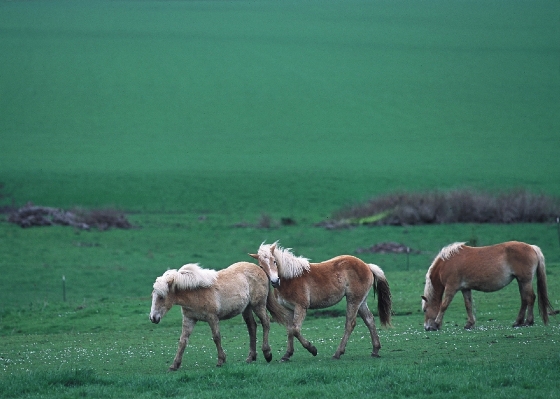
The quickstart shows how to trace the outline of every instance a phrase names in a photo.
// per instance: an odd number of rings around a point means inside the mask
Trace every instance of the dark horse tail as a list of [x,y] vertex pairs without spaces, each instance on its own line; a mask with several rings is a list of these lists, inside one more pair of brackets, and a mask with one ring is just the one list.
[[288,313],[286,309],[279,303],[276,297],[276,293],[274,289],[272,289],[269,284],[269,290],[267,298],[266,308],[270,313],[273,320],[279,323],[284,326],[287,326]]
[[543,321],[545,325],[548,323],[548,315],[557,313],[554,309],[548,298],[547,287],[547,279],[546,274],[545,259],[543,254],[540,248],[535,245],[531,245],[537,255],[538,259],[537,272],[536,270],[537,280],[537,286],[538,302],[539,312]]
[[373,285],[374,293],[378,295],[378,312],[381,323],[385,326],[391,326],[392,305],[392,301],[391,294],[388,282],[381,268],[373,264],[369,264],[370,269],[374,276],[374,281]]

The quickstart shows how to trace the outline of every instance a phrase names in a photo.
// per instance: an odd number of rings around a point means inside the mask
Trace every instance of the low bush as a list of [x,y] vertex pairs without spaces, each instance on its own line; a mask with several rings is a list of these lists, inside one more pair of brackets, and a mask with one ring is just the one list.
[[560,215],[560,203],[557,199],[541,194],[534,194],[525,190],[521,190],[495,195],[467,190],[457,190],[449,192],[407,193],[397,193],[374,198],[365,203],[342,209],[335,212],[330,220],[319,224],[328,228],[345,227],[358,224],[381,225],[405,225],[459,223],[541,223],[553,221]]
[[78,209],[71,211],[51,207],[37,206],[30,203],[18,209],[12,211],[7,220],[24,228],[36,226],[49,226],[56,225],[71,226],[80,229],[86,230],[93,227],[99,230],[106,230],[112,227],[126,229],[132,227],[123,212],[113,209],[98,209],[90,210]]

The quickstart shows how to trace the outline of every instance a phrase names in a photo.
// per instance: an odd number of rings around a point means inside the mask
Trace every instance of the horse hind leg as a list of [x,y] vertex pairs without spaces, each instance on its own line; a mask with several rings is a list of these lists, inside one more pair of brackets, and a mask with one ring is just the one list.
[[[356,318],[359,308],[355,306],[353,302],[347,296],[347,306],[345,326],[345,331],[338,348],[333,356],[333,359],[339,359],[341,355],[345,353],[345,348],[350,335],[355,327],[356,323]],[[363,300],[365,301],[365,297]]]
[[212,337],[217,349],[218,355],[218,361],[216,366],[220,368],[226,360],[226,355],[221,345],[221,336],[219,326],[219,320],[217,316],[215,316],[208,321],[212,333]]
[[378,353],[381,348],[380,340],[377,332],[375,324],[374,317],[372,313],[369,309],[365,300],[363,301],[358,311],[358,313],[366,325],[370,332],[372,343],[372,348],[373,348],[371,356],[374,357],[379,357]]
[[252,313],[252,310],[250,306],[247,306],[245,310],[242,312],[242,316],[247,326],[249,337],[249,342],[250,350],[246,362],[249,363],[256,360],[257,356],[256,349],[256,335],[257,325]]
[[263,336],[262,351],[265,358],[268,363],[272,360],[272,352],[269,343],[270,320],[267,313],[265,303],[261,306],[257,306],[253,309],[259,319],[263,328]]
[[473,310],[473,308],[472,293],[470,289],[466,289],[462,291],[462,293],[464,298],[465,306],[467,314],[467,322],[465,326],[464,327],[466,330],[471,329],[474,325],[476,321]]
[[519,281],[518,279],[518,283],[521,299],[521,307],[513,327],[530,326],[534,324],[534,314],[533,310],[536,297],[532,285],[532,281]]

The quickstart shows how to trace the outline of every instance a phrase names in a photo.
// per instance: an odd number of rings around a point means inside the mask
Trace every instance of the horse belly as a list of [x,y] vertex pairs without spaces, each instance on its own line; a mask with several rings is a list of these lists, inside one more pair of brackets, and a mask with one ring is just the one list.
[[461,288],[469,289],[473,289],[478,291],[487,292],[492,292],[497,291],[503,288],[509,284],[515,278],[512,274],[508,272],[504,272],[502,273],[498,273],[487,275],[483,278],[479,278],[471,280],[462,280]]
[[241,296],[237,296],[229,297],[224,298],[223,296],[220,300],[219,305],[218,318],[222,320],[228,319],[236,316],[242,313],[249,304],[250,300],[249,296]]
[[336,304],[341,301],[345,294],[345,291],[339,291],[335,292],[331,292],[327,295],[315,296],[311,298],[309,309],[321,309],[332,306]]

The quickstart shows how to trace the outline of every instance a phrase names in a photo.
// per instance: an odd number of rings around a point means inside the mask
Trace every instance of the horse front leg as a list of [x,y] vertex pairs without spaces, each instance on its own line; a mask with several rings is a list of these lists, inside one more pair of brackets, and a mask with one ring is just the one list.
[[214,316],[208,320],[209,325],[211,329],[212,335],[213,340],[216,346],[218,355],[218,361],[216,366],[220,368],[226,360],[226,356],[221,345],[221,336],[219,326],[219,320],[217,316]]
[[265,304],[261,305],[263,306],[259,306],[254,309],[255,312],[260,321],[263,328],[263,336],[262,351],[265,358],[268,363],[272,360],[272,352],[269,343],[270,320],[267,313]]
[[243,318],[247,326],[248,331],[249,335],[250,349],[249,354],[246,360],[247,363],[249,363],[256,360],[257,355],[256,352],[256,334],[257,326],[252,313],[251,307],[247,305],[247,307],[242,313]]
[[294,312],[289,310],[288,309],[287,323],[286,327],[287,335],[287,345],[286,352],[281,359],[282,362],[288,361],[293,354],[294,352],[294,346],[293,342],[294,338],[293,331],[293,326]]
[[172,364],[169,368],[169,371],[174,371],[178,370],[181,365],[184,351],[188,343],[189,337],[193,330],[196,323],[196,320],[186,317],[183,310],[182,331],[180,338],[178,346],[178,350]]
[[[296,306],[294,310],[294,314],[293,321],[291,328],[291,333],[293,337],[297,338],[304,348],[308,350],[313,356],[317,356],[317,351],[316,347],[311,344],[307,339],[305,339],[301,333],[301,327],[306,315],[306,309],[300,306]],[[293,352],[293,343],[292,345],[292,354]]]
[[457,290],[453,290],[449,289],[446,286],[445,291],[445,292],[442,303],[441,304],[440,309],[434,321],[437,330],[441,329],[443,317],[455,294],[456,294]]
[[462,290],[462,292],[464,299],[467,316],[468,319],[466,325],[463,327],[466,329],[471,329],[474,325],[476,320],[473,312],[473,308],[472,293],[470,289],[464,289],[466,290]]

